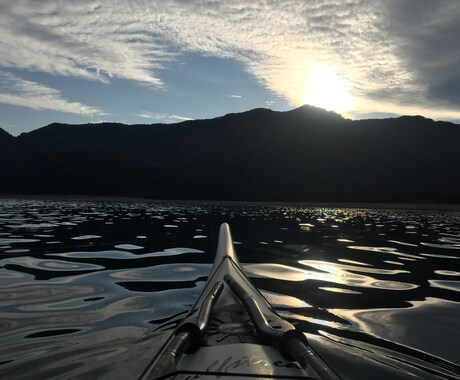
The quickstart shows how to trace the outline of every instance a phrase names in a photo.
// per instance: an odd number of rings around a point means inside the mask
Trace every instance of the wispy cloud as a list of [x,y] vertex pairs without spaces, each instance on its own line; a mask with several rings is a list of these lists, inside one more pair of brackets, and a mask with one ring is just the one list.
[[72,102],[65,99],[58,90],[45,86],[35,82],[22,79],[10,73],[0,71],[0,103],[31,108],[37,110],[50,110],[78,114],[86,116],[99,115],[104,115],[102,111],[96,108],[88,106],[78,102]]
[[113,77],[137,81],[161,87],[162,81],[153,71],[162,67],[162,62],[169,59],[170,55],[156,40],[155,36],[143,22],[145,15],[140,14],[140,8],[136,15],[130,16],[130,2],[122,3],[116,1],[112,3],[83,0],[78,2],[57,2],[49,0],[37,2],[25,0],[17,2],[3,2],[0,6],[0,30],[2,37],[0,44],[0,66],[39,71],[57,75],[73,76],[108,82]]
[[295,104],[300,104],[304,98],[304,82],[311,67],[324,64],[332,65],[349,84],[361,110],[384,104],[386,108],[395,105],[425,109],[440,107],[454,111],[458,109],[460,49],[454,49],[460,36],[460,7],[458,3],[439,0],[419,0],[415,7],[409,2],[386,2],[375,0],[285,0],[281,2],[253,1],[233,1],[129,0],[63,2],[22,0],[0,4],[0,67],[10,67],[109,82],[114,78],[126,79],[158,88],[168,87],[161,74],[171,60],[180,60],[181,54],[196,53],[239,60],[261,84]]
[[182,121],[193,120],[193,118],[176,115],[164,113],[155,113],[144,111],[142,111],[135,115],[141,118],[148,119],[154,121],[169,123],[173,123],[175,122]]

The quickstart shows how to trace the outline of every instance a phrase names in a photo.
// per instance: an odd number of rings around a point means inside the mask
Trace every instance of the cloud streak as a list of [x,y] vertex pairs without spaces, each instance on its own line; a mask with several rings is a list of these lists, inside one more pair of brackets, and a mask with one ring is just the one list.
[[156,88],[168,89],[161,73],[172,60],[180,60],[183,54],[193,53],[233,59],[241,62],[249,73],[270,90],[286,98],[294,105],[300,105],[304,98],[304,83],[310,69],[319,65],[332,66],[350,85],[359,111],[368,111],[383,107],[391,113],[394,106],[428,112],[435,108],[456,114],[460,90],[460,49],[454,49],[460,36],[460,7],[457,3],[440,0],[419,0],[415,8],[412,2],[365,0],[328,0],[268,2],[263,0],[241,1],[124,0],[63,2],[22,0],[0,4],[0,67],[25,69],[110,83],[114,77]]
[[182,121],[193,120],[193,118],[176,115],[172,114],[160,113],[155,113],[144,111],[137,113],[136,116],[137,116],[144,119],[154,120],[154,121],[170,123],[176,123]]
[[37,110],[48,110],[71,113],[78,114],[85,116],[101,115],[105,114],[101,110],[83,104],[78,102],[72,102],[64,99],[58,90],[42,85],[35,82],[22,79],[10,73],[0,71],[0,103],[18,106],[28,107]]

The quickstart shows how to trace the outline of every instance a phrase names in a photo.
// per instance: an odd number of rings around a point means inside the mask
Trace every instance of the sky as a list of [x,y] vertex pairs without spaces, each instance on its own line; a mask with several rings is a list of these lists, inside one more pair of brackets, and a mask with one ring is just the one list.
[[345,117],[355,119],[404,115],[421,115],[437,120],[460,121],[460,0],[252,0],[248,1],[190,0],[104,0],[98,1],[0,0],[0,127],[14,135],[33,130],[54,122],[71,123],[94,123],[110,121],[132,124],[173,123],[185,120],[210,118],[260,107],[283,111],[310,104],[340,113]]

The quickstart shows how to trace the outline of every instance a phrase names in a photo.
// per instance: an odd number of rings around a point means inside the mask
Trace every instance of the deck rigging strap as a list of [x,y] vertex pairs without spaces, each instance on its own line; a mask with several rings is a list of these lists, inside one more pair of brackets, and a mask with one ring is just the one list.
[[173,373],[177,370],[177,365],[181,357],[185,353],[190,353],[194,352],[200,347],[207,330],[211,314],[215,303],[219,297],[224,287],[223,281],[218,281],[213,286],[205,298],[199,309],[198,314],[194,313],[183,321],[177,329],[174,337],[165,349],[152,371],[141,378],[150,379],[156,379],[167,375]]
[[309,365],[323,380],[340,380],[339,376],[317,355],[309,348],[307,339],[303,333],[297,330],[289,323],[281,318],[274,315],[281,326],[281,330],[272,328],[257,303],[230,274],[225,274],[224,279],[245,308],[259,337],[265,342],[269,344],[275,341],[281,354],[286,360],[292,361],[296,361],[306,370]]

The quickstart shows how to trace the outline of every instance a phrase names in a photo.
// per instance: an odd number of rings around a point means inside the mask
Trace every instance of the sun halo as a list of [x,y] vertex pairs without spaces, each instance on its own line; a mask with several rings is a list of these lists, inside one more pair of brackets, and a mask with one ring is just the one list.
[[342,78],[331,68],[327,66],[318,66],[311,69],[304,84],[303,103],[326,109],[327,110],[340,113],[352,110],[355,102],[349,91],[347,82]]

